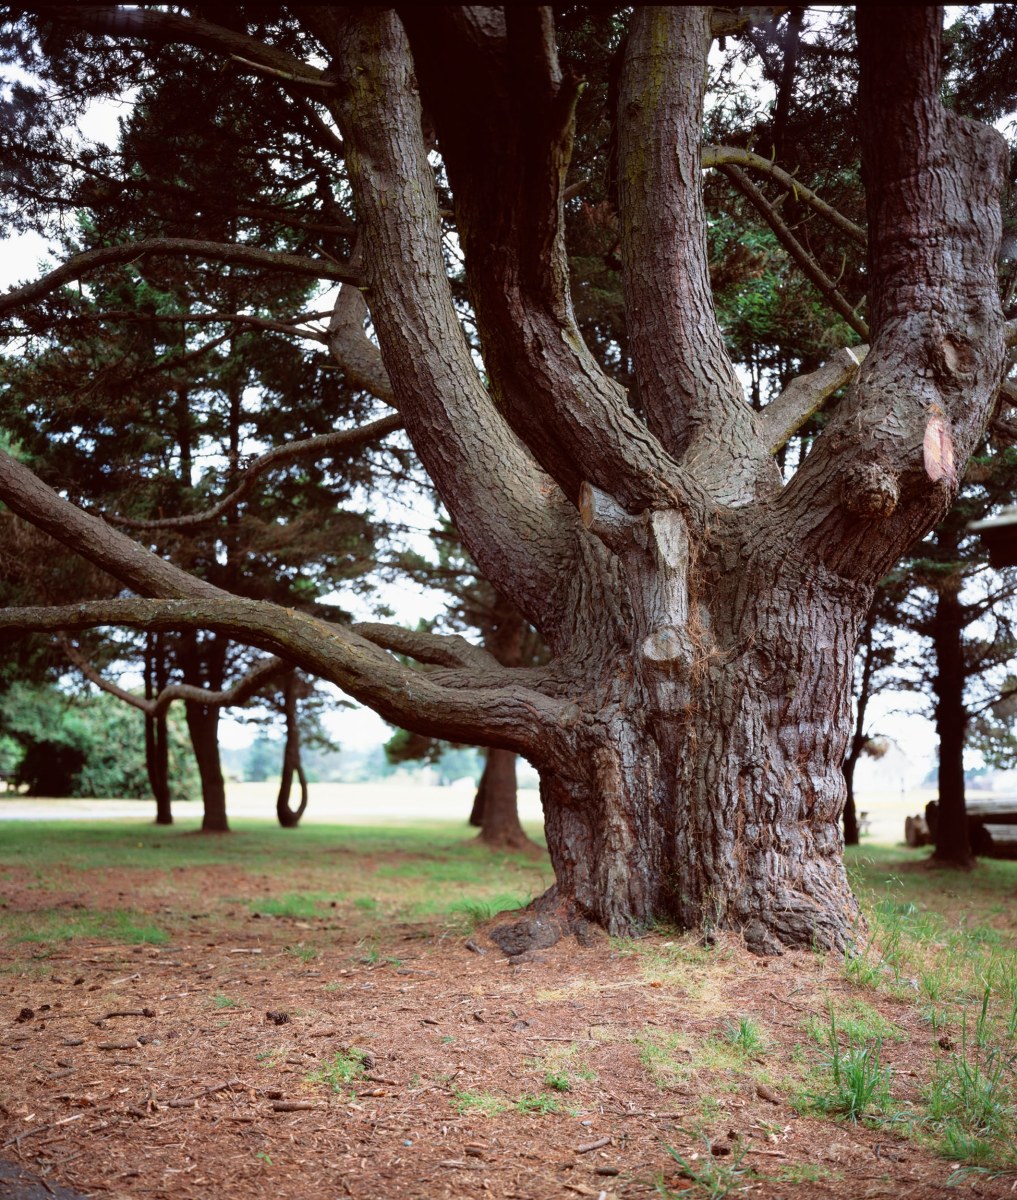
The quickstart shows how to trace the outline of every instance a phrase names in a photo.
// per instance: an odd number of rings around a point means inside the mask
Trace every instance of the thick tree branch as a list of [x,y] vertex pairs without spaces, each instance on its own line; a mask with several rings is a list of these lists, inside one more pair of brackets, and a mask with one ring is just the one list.
[[946,111],[940,101],[941,11],[914,5],[876,11],[860,5],[857,12],[861,74],[859,98],[868,212],[871,346],[862,370],[773,510],[786,523],[786,539],[775,535],[772,542],[798,558],[814,553],[836,577],[874,585],[904,550],[932,527],[952,502],[964,467],[992,415],[1005,370],[1004,324],[999,302],[996,267],[1001,236],[1000,197],[1006,168],[1006,144],[997,132]]
[[778,240],[799,267],[827,301],[863,339],[869,336],[868,326],[857,314],[854,309],[838,290],[834,281],[829,278],[815,260],[798,240],[777,212],[739,167],[728,164],[717,167],[758,211],[770,226]]
[[172,684],[164,688],[153,699],[146,699],[119,686],[104,678],[92,665],[64,636],[58,640],[65,655],[84,676],[102,690],[153,718],[163,715],[176,699],[196,703],[208,707],[232,707],[244,705],[260,690],[293,668],[278,658],[271,658],[260,663],[229,689],[211,690],[185,684]]
[[772,460],[757,435],[752,416],[717,322],[709,279],[705,213],[700,172],[702,109],[706,83],[705,64],[710,42],[710,8],[689,6],[640,6],[633,13],[626,46],[617,113],[619,202],[626,311],[641,404],[649,425],[670,452],[694,470],[696,476],[721,503],[744,503],[776,489],[780,483]]
[[87,514],[45,484],[28,468],[0,448],[0,498],[12,511],[143,596],[182,597],[223,597],[227,593],[164,560],[97,517]]
[[294,318],[290,321],[276,321],[249,314],[228,312],[172,314],[146,313],[141,314],[127,310],[110,309],[97,312],[94,319],[99,321],[110,320],[138,323],[162,323],[186,325],[213,324],[224,324],[281,333],[323,343],[327,342],[327,335],[321,330],[301,326],[302,322],[328,317],[328,313],[314,313]]
[[309,615],[269,603],[224,596],[183,600],[116,600],[50,608],[0,608],[0,637],[59,630],[71,632],[111,625],[150,630],[210,629],[283,658],[293,665],[336,684],[341,690],[370,706],[385,719],[410,730],[455,741],[497,746],[525,753],[535,762],[550,765],[565,751],[578,711],[571,702],[559,700],[517,683],[512,670],[485,668],[483,686],[477,687],[474,673],[465,669],[441,671],[440,683],[428,672],[408,669],[390,654],[351,631]]
[[696,525],[702,524],[710,502],[632,411],[623,392],[600,368],[579,333],[570,297],[568,260],[564,240],[564,188],[571,151],[579,81],[561,75],[547,12],[509,6],[501,23],[493,19],[482,28],[472,16],[465,22],[456,9],[415,6],[399,10],[410,37],[425,104],[434,119],[452,189],[469,285],[492,392],[500,410],[536,459],[575,503],[584,479],[612,492],[630,510],[676,503],[693,510]]
[[381,623],[358,623],[351,626],[352,631],[383,649],[411,657],[422,663],[451,668],[480,668],[499,667],[498,660],[483,647],[472,644],[460,635],[440,635],[419,630],[413,631],[397,626]]
[[868,346],[860,345],[853,347],[844,347],[817,371],[796,378],[760,413],[759,426],[771,453],[776,454],[801,427],[816,413],[833,393],[856,378],[862,362],[868,352]]
[[338,431],[278,446],[256,458],[245,467],[237,487],[212,506],[197,513],[170,518],[144,520],[105,514],[105,519],[113,525],[140,530],[194,528],[216,520],[241,502],[253,489],[258,479],[267,472],[297,461],[323,459],[339,453],[346,453],[381,438],[403,426],[402,418],[395,413],[358,428]]
[[248,35],[201,18],[147,8],[120,6],[70,6],[44,5],[36,10],[48,17],[90,33],[118,38],[138,38],[163,44],[181,43],[225,53],[238,62],[290,82],[313,88],[332,90],[336,85],[323,71]]
[[208,261],[234,264],[316,278],[357,283],[356,273],[330,259],[315,259],[299,255],[264,250],[255,246],[219,243],[185,238],[154,238],[131,243],[87,250],[74,255],[41,278],[0,295],[0,315],[42,298],[62,285],[81,278],[94,270],[109,265],[133,262],[149,255],[197,257]]
[[704,147],[702,155],[702,168],[721,167],[728,165],[743,167],[768,175],[794,194],[795,199],[806,203],[853,241],[864,248],[868,245],[866,231],[844,216],[815,193],[769,159],[742,148],[713,145]]
[[[442,226],[421,126],[421,108],[403,29],[391,11],[363,7],[344,10],[308,6],[304,11],[331,52],[342,82],[337,103],[355,202],[365,228],[363,251],[369,303],[393,397],[415,449],[443,499],[468,549],[491,581],[514,596],[530,620],[546,632],[561,615],[554,599],[580,529],[576,514],[512,432],[480,379],[456,312],[443,259]],[[363,314],[352,293],[341,301],[336,331],[346,329],[364,354]],[[369,382],[363,361],[351,365],[351,375]],[[338,358],[349,363],[350,343],[339,341]]]

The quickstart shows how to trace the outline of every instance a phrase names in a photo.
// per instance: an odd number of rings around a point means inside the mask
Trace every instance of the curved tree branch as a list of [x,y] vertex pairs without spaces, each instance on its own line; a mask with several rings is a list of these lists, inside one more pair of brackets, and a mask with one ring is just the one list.
[[460,635],[441,635],[419,630],[414,631],[383,623],[357,623],[350,627],[356,633],[381,648],[400,654],[409,656],[421,663],[453,668],[481,668],[499,667],[498,660],[483,647],[472,644]]
[[[365,7],[342,10],[310,5],[303,10],[332,55],[343,86],[336,101],[356,206],[365,226],[364,259],[371,313],[394,398],[416,452],[435,484],[471,554],[494,584],[514,594],[530,620],[547,632],[561,616],[553,602],[581,531],[576,513],[515,436],[481,380],[456,312],[443,258],[442,226],[421,124],[421,107],[404,31],[392,11]],[[345,301],[341,292],[337,327],[344,323],[364,353],[363,315],[351,290]],[[350,373],[375,387],[360,362]],[[347,343],[337,353],[343,365],[350,361]]]
[[323,279],[357,283],[356,273],[330,259],[315,259],[299,255],[263,250],[257,247],[234,243],[220,243],[185,238],[153,238],[132,243],[91,249],[74,255],[39,279],[0,295],[0,315],[40,299],[60,286],[81,278],[91,271],[104,266],[135,261],[149,255],[192,256],[209,261],[235,264]]
[[48,487],[27,467],[0,448],[0,498],[11,510],[79,555],[143,596],[182,597],[225,597],[229,594],[164,560],[104,521],[83,511]]
[[773,207],[738,166],[728,164],[717,166],[757,210],[771,227],[778,240],[803,272],[829,303],[863,339],[869,336],[869,328],[838,290],[834,282],[825,273],[795,236]]
[[248,35],[197,17],[139,7],[45,5],[36,10],[48,17],[90,33],[120,38],[134,37],[159,43],[181,43],[225,53],[236,61],[290,82],[313,88],[333,89],[336,85],[323,71]]
[[796,199],[803,201],[852,240],[863,248],[867,246],[867,235],[865,230],[851,221],[825,201],[816,193],[801,183],[771,160],[747,150],[736,147],[714,145],[704,147],[702,155],[702,168],[730,166],[746,167],[769,176],[794,193]]
[[498,746],[526,753],[532,761],[549,765],[565,751],[578,711],[574,705],[517,683],[510,668],[476,673],[464,669],[442,671],[440,677],[406,667],[390,654],[350,630],[303,613],[266,602],[249,600],[224,595],[182,600],[115,600],[47,608],[32,607],[0,609],[0,637],[55,630],[74,631],[111,625],[150,630],[209,629],[271,653],[304,670],[336,684],[344,692],[370,706],[384,718],[409,730],[462,742]]
[[165,714],[174,700],[190,701],[208,707],[231,707],[244,705],[262,688],[292,669],[288,663],[274,657],[258,664],[231,688],[217,691],[185,684],[172,684],[162,689],[156,697],[148,700],[105,679],[65,637],[59,637],[59,642],[65,655],[84,676],[102,690],[153,718]]
[[1001,235],[1000,196],[1005,174],[1005,144],[999,133],[947,111],[940,101],[941,10],[917,5],[873,11],[862,6],[857,11],[861,74],[859,98],[868,209],[871,346],[861,372],[772,510],[784,524],[786,539],[774,536],[792,558],[814,553],[836,578],[872,586],[904,550],[932,527],[953,501],[963,467],[990,419],[1005,371],[1004,323],[998,297],[997,262]]
[[295,461],[325,458],[338,453],[355,449],[403,427],[402,419],[397,413],[380,419],[358,428],[338,431],[278,446],[254,459],[243,471],[240,484],[214,505],[200,512],[171,518],[153,519],[133,519],[105,513],[105,520],[116,526],[141,530],[194,528],[218,519],[249,495],[258,479],[267,472]]

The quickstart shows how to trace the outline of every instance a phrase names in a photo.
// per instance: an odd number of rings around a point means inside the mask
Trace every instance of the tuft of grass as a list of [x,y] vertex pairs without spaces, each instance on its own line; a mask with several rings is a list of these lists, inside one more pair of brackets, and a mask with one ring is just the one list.
[[492,1116],[505,1111],[511,1107],[510,1102],[504,1098],[485,1092],[474,1092],[465,1090],[453,1089],[453,1103],[460,1114],[475,1113],[486,1116]]
[[494,917],[500,912],[517,910],[526,907],[532,898],[518,893],[503,893],[487,897],[463,898],[448,905],[448,912],[453,924],[464,932]]
[[764,1037],[758,1024],[750,1018],[743,1017],[736,1022],[728,1022],[726,1033],[727,1042],[746,1057],[759,1057],[765,1050],[766,1046]]
[[350,1086],[363,1077],[366,1068],[365,1064],[366,1054],[353,1046],[346,1050],[337,1052],[317,1070],[312,1072],[306,1077],[308,1082],[325,1085],[335,1094],[356,1093]]
[[[714,1157],[711,1150],[709,1138],[703,1137],[705,1152],[683,1155],[669,1144],[665,1147],[678,1166],[680,1176],[691,1181],[698,1194],[712,1200],[719,1200],[735,1192],[743,1190],[746,1184],[758,1178],[752,1167],[745,1163],[745,1150],[741,1143],[736,1143],[730,1156]],[[661,1180],[657,1188],[658,1192],[665,1197],[687,1196],[691,1189],[683,1189],[679,1192],[668,1189]]]
[[819,1112],[844,1115],[851,1120],[857,1120],[872,1110],[883,1112],[890,1104],[890,1069],[880,1063],[881,1041],[860,1045],[850,1041],[846,1048],[841,1048],[835,1014],[831,1009],[827,1040],[829,1055],[826,1064],[826,1084],[822,1091],[804,1093],[810,1107]]
[[230,997],[219,991],[212,998],[213,1006],[219,1009],[225,1009],[237,1007],[239,1003],[236,999]]
[[556,1091],[564,1093],[571,1091],[571,1082],[568,1075],[563,1072],[549,1071],[545,1073],[544,1079],[545,1085]]

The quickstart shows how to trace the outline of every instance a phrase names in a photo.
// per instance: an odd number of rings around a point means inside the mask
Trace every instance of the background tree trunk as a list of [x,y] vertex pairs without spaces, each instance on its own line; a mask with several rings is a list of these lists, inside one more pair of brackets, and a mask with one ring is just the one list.
[[[156,804],[155,824],[160,825],[172,825],[173,821],[169,773],[168,721],[164,711],[155,717],[145,713],[145,742],[146,766],[150,785]],[[151,701],[166,685],[166,668],[160,633],[149,633],[146,638],[144,673],[145,697]]]
[[967,869],[974,864],[966,811],[963,753],[968,715],[964,703],[965,676],[963,639],[964,615],[960,599],[961,575],[957,573],[940,583],[932,632],[936,669],[934,688],[936,697],[935,720],[939,742],[938,805],[933,861],[939,864]]
[[516,766],[516,755],[513,751],[501,749],[489,749],[474,808],[480,803],[482,807],[480,841],[493,849],[506,850],[531,850],[537,846],[523,829],[518,816]]
[[[276,805],[277,818],[282,828],[297,828],[308,802],[308,787],[306,777],[301,764],[299,727],[296,700],[296,672],[290,672],[286,675],[283,687],[286,734],[279,790]],[[298,778],[301,796],[298,808],[290,808],[290,798],[294,773]]]
[[[203,811],[202,832],[228,832],[225,789],[219,753],[218,732],[220,708],[189,701],[185,705],[186,721],[201,780]],[[181,640],[181,656],[185,683],[217,690],[222,688],[225,657],[228,640],[220,636],[212,637],[199,649],[197,637],[192,633],[185,633]]]

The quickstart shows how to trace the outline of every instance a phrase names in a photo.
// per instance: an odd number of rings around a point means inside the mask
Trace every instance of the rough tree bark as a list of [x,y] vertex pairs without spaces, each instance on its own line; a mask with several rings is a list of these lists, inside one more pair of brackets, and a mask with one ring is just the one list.
[[[807,381],[771,413],[752,413],[725,349],[709,291],[699,145],[711,11],[692,7],[636,7],[629,23],[617,118],[619,209],[628,332],[645,423],[585,347],[572,312],[564,238],[564,193],[579,86],[558,68],[550,9],[415,7],[400,10],[303,5],[294,10],[330,60],[328,102],[340,126],[362,242],[364,288],[394,405],[474,560],[544,636],[552,658],[546,667],[509,670],[461,640],[370,626],[346,630],[293,611],[231,597],[186,576],[63,502],[0,452],[0,498],[149,598],[4,614],[0,629],[81,628],[110,621],[142,628],[213,628],[323,675],[409,730],[525,753],[538,769],[556,885],[537,905],[541,919],[561,929],[591,920],[618,934],[658,921],[739,930],[755,952],[779,953],[784,946],[845,948],[857,913],[843,868],[840,836],[853,652],[876,583],[905,548],[937,522],[957,490],[957,473],[987,421],[1002,373],[1004,336],[995,280],[1005,148],[999,135],[947,113],[939,103],[940,12],[926,7],[858,8],[860,111],[868,209],[871,348],[795,476],[784,486],[772,460],[820,388]],[[420,99],[441,150],[484,358],[482,378],[463,334],[443,260],[442,225]],[[411,670],[388,653],[415,655],[422,668]]]

